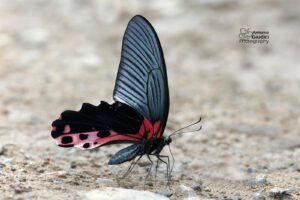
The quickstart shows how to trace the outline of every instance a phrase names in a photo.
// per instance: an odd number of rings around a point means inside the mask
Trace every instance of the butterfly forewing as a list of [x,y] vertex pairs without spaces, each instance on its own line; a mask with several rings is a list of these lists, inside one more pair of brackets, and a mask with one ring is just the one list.
[[155,136],[160,137],[164,130],[168,116],[169,108],[169,96],[166,67],[160,42],[155,31],[149,22],[144,17],[137,15],[131,19],[124,34],[122,46],[121,59],[114,89],[114,100],[127,104],[150,121],[152,125],[159,124],[157,129],[161,133]]

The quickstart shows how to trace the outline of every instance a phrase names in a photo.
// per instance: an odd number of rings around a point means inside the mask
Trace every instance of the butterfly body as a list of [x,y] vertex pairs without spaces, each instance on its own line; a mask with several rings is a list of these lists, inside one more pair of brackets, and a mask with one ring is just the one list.
[[121,164],[121,163],[132,160],[138,156],[149,155],[153,155],[158,156],[163,148],[171,143],[171,138],[167,137],[164,137],[160,138],[154,138],[146,140],[142,140],[140,143],[134,144],[131,145],[123,149],[122,149],[118,152],[109,160],[108,164],[111,165]]

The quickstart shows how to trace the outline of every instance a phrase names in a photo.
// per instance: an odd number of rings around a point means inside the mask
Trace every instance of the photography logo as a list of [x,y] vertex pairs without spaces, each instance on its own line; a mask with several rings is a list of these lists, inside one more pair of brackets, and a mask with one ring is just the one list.
[[251,31],[249,27],[247,28],[240,28],[239,38],[239,42],[242,43],[262,44],[268,44],[269,42],[269,31]]

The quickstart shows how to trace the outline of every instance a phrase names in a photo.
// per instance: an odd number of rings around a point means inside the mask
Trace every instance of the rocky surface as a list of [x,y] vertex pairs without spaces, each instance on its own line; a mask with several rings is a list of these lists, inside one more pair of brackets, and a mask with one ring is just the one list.
[[[194,0],[151,1],[151,2],[132,0],[124,2],[114,0],[92,1],[72,0],[65,1],[55,0],[35,0],[30,2],[18,0],[0,0],[0,199],[82,199],[81,195],[93,190],[102,191],[106,188],[146,190],[171,199],[229,199],[272,198],[272,188],[293,188],[292,192],[284,195],[291,199],[300,199],[300,142],[299,138],[300,110],[300,71],[299,64],[300,6],[297,0],[280,1]],[[171,103],[169,117],[165,135],[196,120],[200,115],[204,118],[201,132],[184,134],[174,137],[171,146],[176,161],[170,186],[166,187],[165,166],[159,165],[157,177],[153,176],[144,184],[144,178],[149,166],[147,159],[143,160],[125,180],[116,181],[116,176],[121,175],[127,170],[129,162],[118,166],[108,166],[107,162],[110,156],[123,146],[115,145],[91,151],[81,151],[77,149],[64,149],[57,147],[50,135],[50,124],[65,109],[78,110],[83,102],[89,102],[96,105],[101,100],[111,101],[115,78],[120,57],[121,40],[128,21],[134,14],[142,14],[150,20],[157,31],[163,47],[168,70]],[[241,28],[248,28],[255,30],[263,30],[271,32],[269,44],[240,44],[238,36]],[[253,197],[257,193],[264,197]]]

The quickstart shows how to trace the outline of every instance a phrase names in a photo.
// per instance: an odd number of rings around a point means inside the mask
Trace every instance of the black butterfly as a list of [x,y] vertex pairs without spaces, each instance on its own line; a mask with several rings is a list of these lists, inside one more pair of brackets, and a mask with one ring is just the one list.
[[129,22],[123,38],[121,57],[113,95],[115,102],[111,104],[101,101],[100,105],[96,106],[86,103],[84,103],[79,111],[64,111],[59,118],[52,123],[52,130],[51,134],[59,146],[64,147],[77,147],[85,149],[90,149],[110,144],[123,143],[132,143],[131,145],[119,151],[111,157],[108,164],[113,165],[120,164],[124,162],[134,160],[131,165],[128,171],[129,173],[142,156],[146,155],[153,164],[150,155],[156,156],[161,161],[167,165],[167,174],[169,178],[170,170],[169,156],[160,155],[163,148],[172,142],[171,136],[167,137],[163,136],[168,117],[169,109],[169,94],[167,74],[163,53],[159,39],[154,29],[148,20],[138,14],[132,18]]

